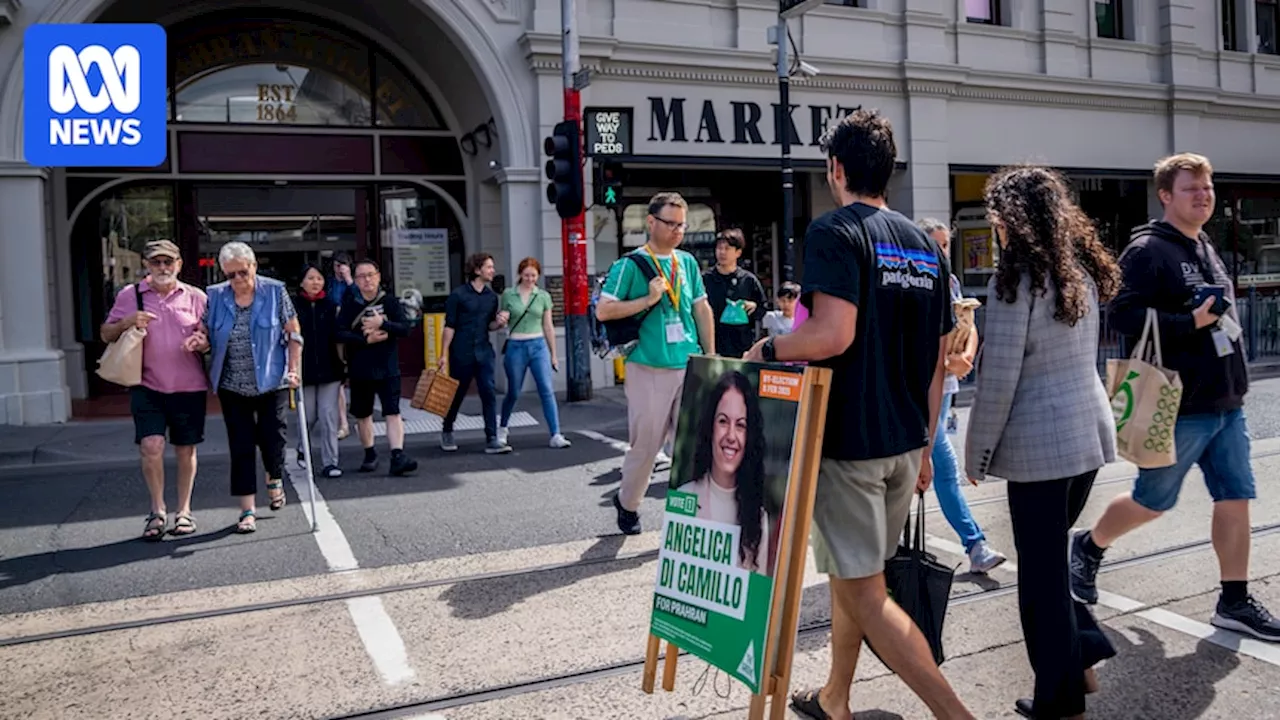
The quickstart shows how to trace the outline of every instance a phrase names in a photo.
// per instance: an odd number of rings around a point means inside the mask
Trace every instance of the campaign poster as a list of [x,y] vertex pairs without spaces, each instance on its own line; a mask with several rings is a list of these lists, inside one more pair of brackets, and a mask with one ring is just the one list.
[[804,377],[803,367],[746,362],[738,359],[695,356],[688,363],[675,438],[675,444],[663,524],[650,631],[742,681],[753,693],[760,690],[774,582],[779,534],[791,469]]

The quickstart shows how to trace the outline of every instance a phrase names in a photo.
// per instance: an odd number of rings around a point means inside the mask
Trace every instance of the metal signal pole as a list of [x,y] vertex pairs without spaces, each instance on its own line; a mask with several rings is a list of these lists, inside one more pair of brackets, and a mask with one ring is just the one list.
[[[589,289],[587,267],[587,243],[585,231],[585,197],[582,210],[574,217],[562,219],[563,292],[565,308],[568,401],[591,400],[592,388],[590,368],[589,323],[586,315],[589,302]],[[561,0],[562,26],[562,72],[564,92],[564,115],[566,121],[571,121],[580,126],[582,118],[580,93],[576,80],[580,62],[576,17],[575,0]],[[583,170],[580,163],[574,170],[581,179]],[[585,187],[585,183],[580,179],[577,187]]]
[[781,174],[783,195],[782,222],[781,230],[782,270],[781,276],[783,280],[793,280],[794,270],[794,183],[791,153],[790,112],[790,72],[788,60],[788,47],[789,41],[787,19],[780,14],[778,21],[776,34],[777,44],[777,71],[779,86],[779,115],[775,120],[778,135],[781,141]]

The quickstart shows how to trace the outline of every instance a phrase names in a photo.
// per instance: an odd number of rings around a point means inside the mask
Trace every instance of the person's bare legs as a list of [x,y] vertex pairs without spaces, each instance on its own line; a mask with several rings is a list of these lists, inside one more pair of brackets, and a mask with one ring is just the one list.
[[1248,500],[1225,500],[1214,503],[1211,534],[1213,546],[1219,562],[1222,582],[1247,581],[1251,546],[1250,508]]
[[373,419],[372,414],[369,417],[357,419],[357,431],[362,447],[368,449],[374,447],[374,436]]
[[346,396],[346,382],[339,388],[338,397],[338,411],[339,421],[338,436],[339,440],[343,439],[349,435],[349,426]]
[[142,438],[139,447],[141,466],[143,474],[150,496],[152,513],[161,514],[166,512],[166,505],[164,497],[165,472],[164,467],[164,453],[166,445],[165,437],[161,435],[152,435]]
[[850,695],[864,634],[855,617],[850,593],[837,591],[838,578],[830,577],[831,591],[831,663],[826,684],[819,692],[818,701],[823,710],[834,720],[851,720]]
[[1107,548],[1125,534],[1160,517],[1163,513],[1148,509],[1135,501],[1129,493],[1114,498],[1103,514],[1095,523],[1091,531],[1092,541],[1100,548]]
[[[868,578],[852,579],[830,578],[833,599],[839,594],[841,607],[846,608],[853,621],[844,632],[867,636],[885,664],[913,690],[938,718],[968,720],[974,717],[962,703],[936,665],[927,641],[908,615],[888,597],[883,573]],[[843,718],[848,706],[849,687],[852,681],[857,657],[857,645],[853,646],[851,655],[846,644],[840,659],[846,664],[840,676],[836,676],[835,613],[833,606],[833,673],[822,693],[832,699],[832,706],[845,709],[835,718]]]
[[[386,428],[386,434],[389,445],[392,450],[403,450],[404,444],[405,429],[403,420],[400,414],[385,416]],[[370,417],[370,433],[372,436],[372,420]],[[363,429],[361,436],[363,443],[364,441]]]
[[193,492],[194,481],[197,471],[197,448],[193,445],[186,446],[174,446],[175,453],[177,460],[177,477],[176,481],[177,489],[178,515],[191,515],[191,499]]

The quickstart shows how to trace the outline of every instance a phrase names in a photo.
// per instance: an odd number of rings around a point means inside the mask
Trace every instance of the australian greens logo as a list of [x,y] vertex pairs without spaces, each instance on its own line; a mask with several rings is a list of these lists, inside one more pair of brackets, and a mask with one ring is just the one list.
[[[1174,427],[1177,419],[1180,402],[1181,389],[1167,385],[1162,385],[1159,390],[1159,398],[1146,426],[1146,436],[1141,443],[1145,449],[1156,452],[1169,452],[1174,435]],[[1113,397],[1112,402],[1113,415],[1116,423],[1117,433],[1121,432],[1131,420],[1135,411],[1135,400],[1131,382],[1140,376],[1139,372],[1129,371]]]
[[1112,408],[1116,426],[1118,432],[1123,429],[1131,417],[1133,409],[1133,392],[1130,383],[1141,374],[1134,371],[1129,371],[1114,395],[1112,401]]

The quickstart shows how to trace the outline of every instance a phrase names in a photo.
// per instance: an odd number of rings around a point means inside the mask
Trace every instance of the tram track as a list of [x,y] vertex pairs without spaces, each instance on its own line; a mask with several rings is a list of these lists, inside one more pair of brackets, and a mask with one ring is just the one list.
[[[515,569],[439,578],[382,587],[355,589],[312,596],[249,604],[20,636],[0,638],[0,648],[27,645],[186,622],[343,601],[355,598],[380,596],[464,583],[485,582],[602,565],[657,559],[657,549]],[[493,687],[439,696],[420,701],[336,717],[332,720],[386,720],[488,702],[612,677],[636,671],[643,667],[643,659],[638,659]],[[1106,573],[1137,567],[1201,551],[1211,546],[1211,539],[1204,538],[1128,557],[1104,562],[1101,572]],[[1005,597],[1016,592],[1016,583],[1009,581],[988,589],[976,589],[952,595],[950,605],[954,607]],[[798,630],[799,637],[828,631],[830,619],[803,624]],[[1280,522],[1253,527],[1251,534],[1254,539],[1280,533]],[[1001,498],[989,498],[993,503]]]
[[[499,686],[441,696],[421,701],[344,715],[333,716],[328,720],[391,720],[506,699],[543,691],[605,679],[639,671],[644,667],[644,659],[622,662],[585,670]],[[1212,540],[1206,538],[1103,563],[1100,572],[1104,574],[1133,568],[1198,552],[1211,546]],[[1016,582],[1003,582],[997,587],[989,589],[977,589],[952,595],[948,607],[961,606],[995,599],[1017,593]],[[805,624],[798,628],[797,638],[828,631],[832,625],[829,619]],[[1280,522],[1253,527],[1250,537],[1254,540],[1280,532]],[[689,654],[684,651],[680,651],[681,657]]]

